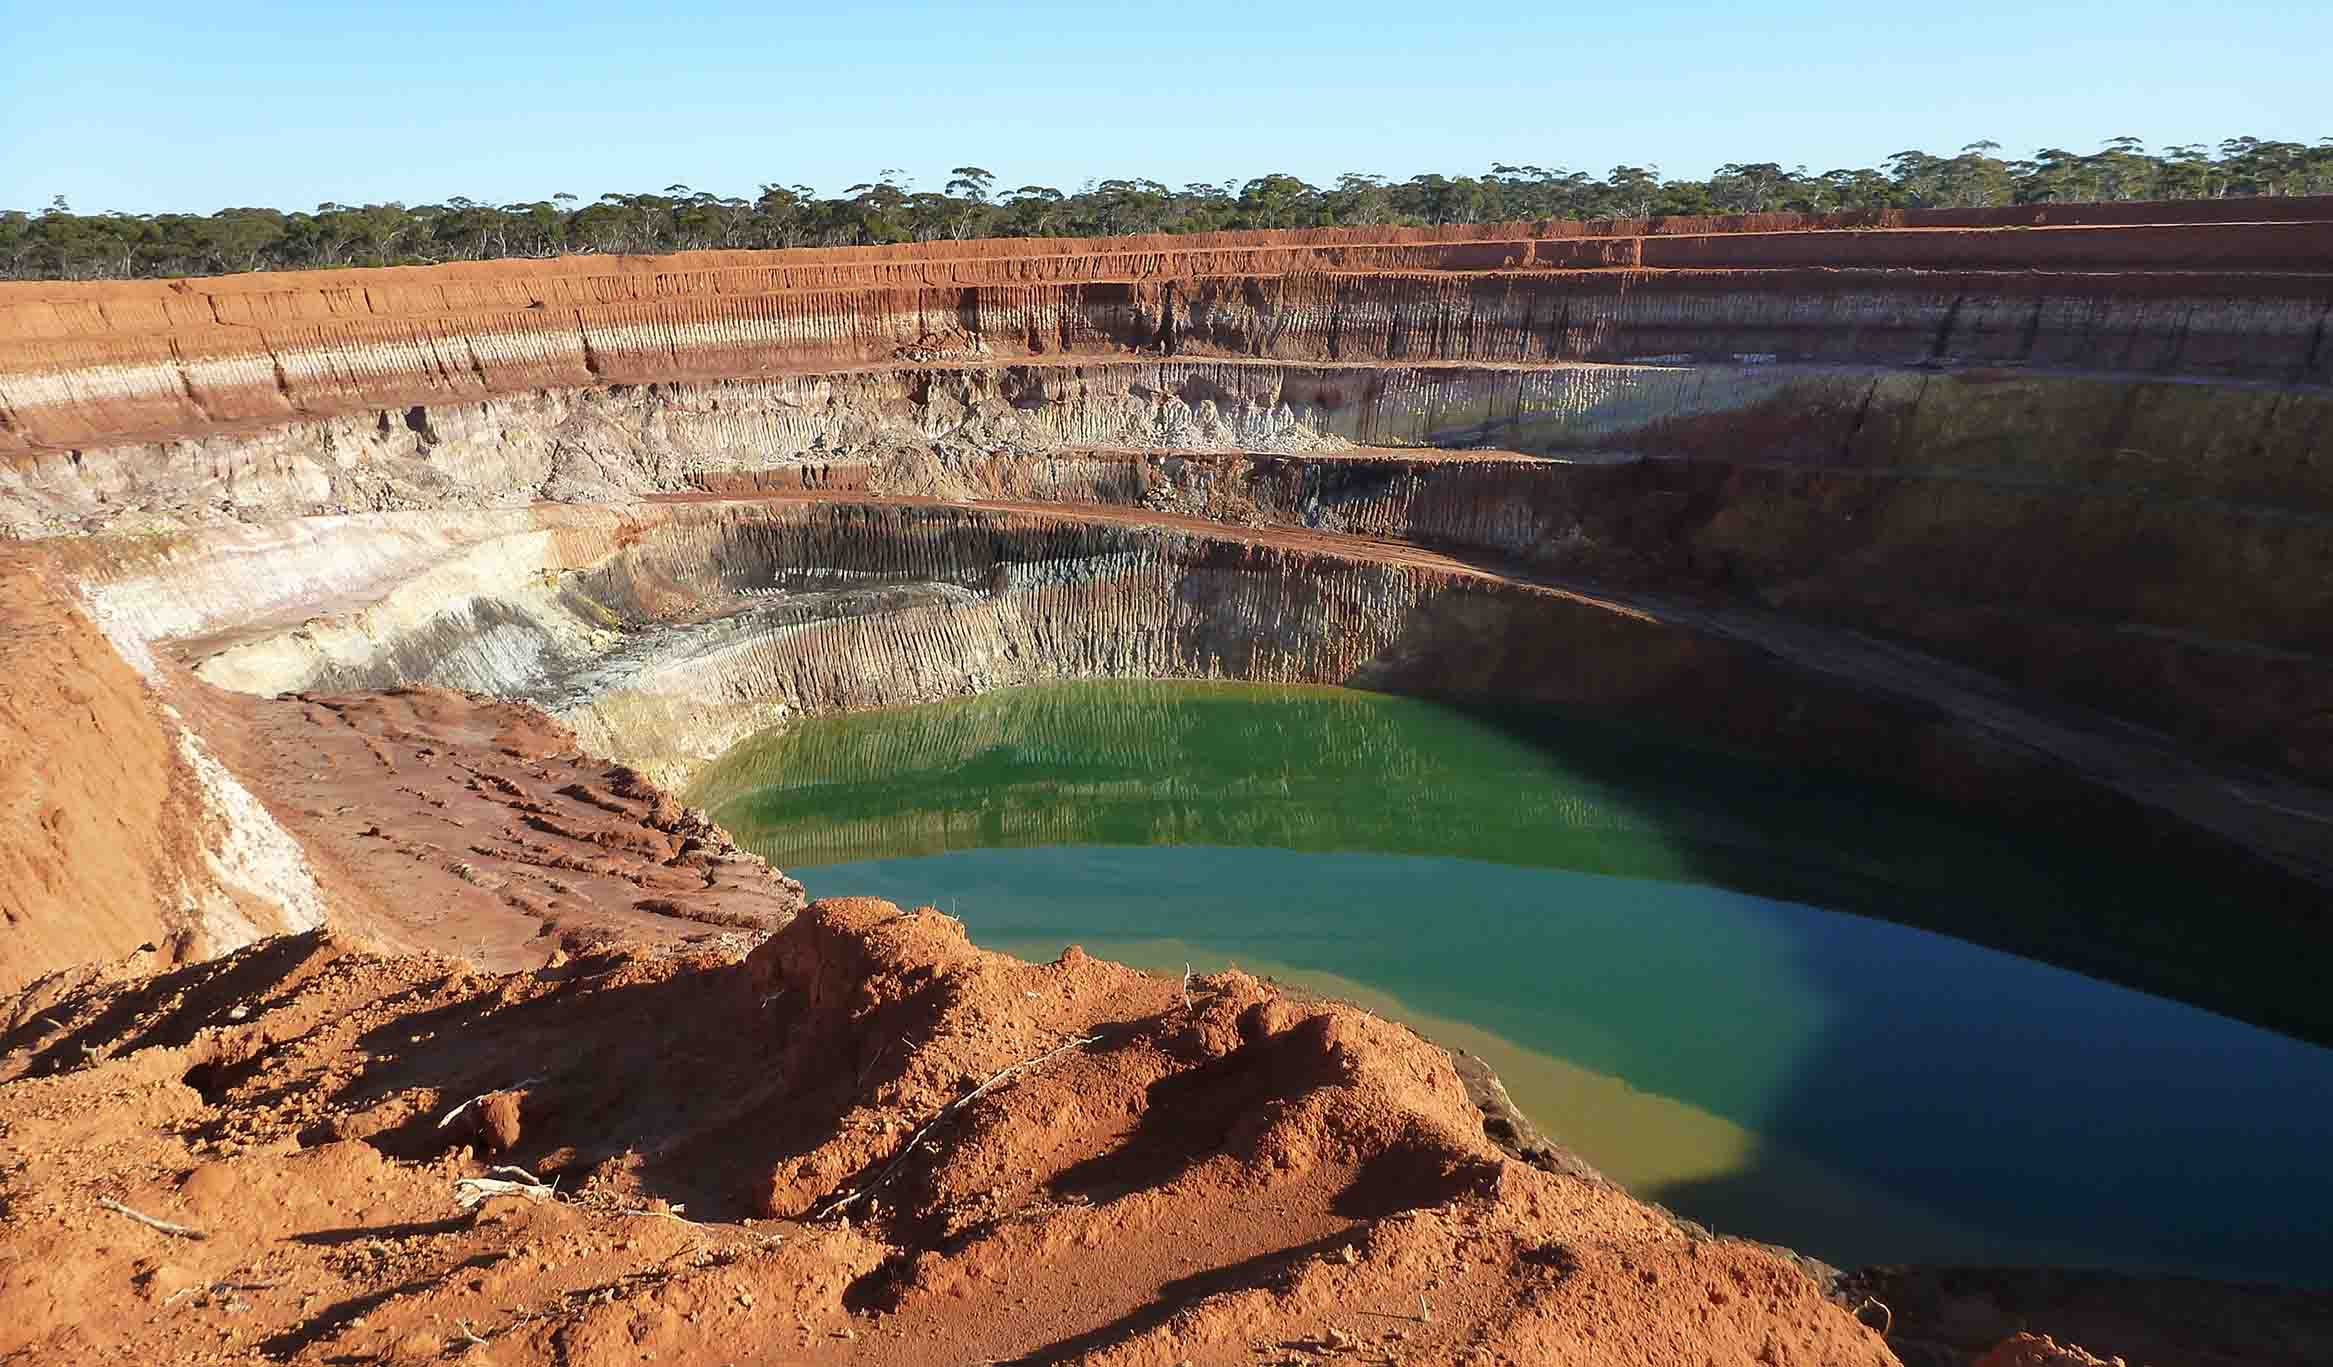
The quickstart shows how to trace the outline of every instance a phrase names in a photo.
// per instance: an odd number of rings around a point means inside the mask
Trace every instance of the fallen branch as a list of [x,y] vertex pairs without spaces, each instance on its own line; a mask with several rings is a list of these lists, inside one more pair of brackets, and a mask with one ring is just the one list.
[[454,1200],[459,1209],[466,1211],[474,1210],[485,1201],[495,1196],[513,1195],[532,1200],[554,1199],[556,1194],[555,1188],[545,1184],[524,1169],[507,1166],[499,1166],[489,1170],[488,1176],[460,1179],[455,1185]]
[[1854,1318],[1861,1322],[1864,1310],[1876,1308],[1883,1316],[1883,1324],[1877,1330],[1884,1339],[1892,1334],[1892,1310],[1883,1302],[1872,1296],[1867,1296],[1851,1312]]
[[929,1134],[944,1121],[1016,1075],[1040,1066],[1063,1053],[1097,1042],[1100,1036],[1080,1036],[1069,1040],[1043,1054],[1019,1062],[997,1073],[969,1092],[944,1106],[918,1130],[871,1182],[830,1202],[815,1218],[822,1219],[832,1217],[882,1187],[923,1143]]
[[146,1215],[112,1199],[100,1197],[98,1202],[101,1207],[131,1219],[150,1228],[171,1236],[199,1241],[209,1237],[206,1233],[189,1227]]
[[447,1112],[437,1123],[436,1129],[444,1129],[460,1116],[492,1096],[500,1092],[515,1091],[544,1081],[543,1076],[537,1075],[523,1079],[509,1086],[475,1096]]
[[886,1040],[878,1048],[875,1054],[861,1070],[855,1085],[855,1089],[863,1089],[866,1081],[875,1067],[879,1063],[890,1046],[890,1041]]

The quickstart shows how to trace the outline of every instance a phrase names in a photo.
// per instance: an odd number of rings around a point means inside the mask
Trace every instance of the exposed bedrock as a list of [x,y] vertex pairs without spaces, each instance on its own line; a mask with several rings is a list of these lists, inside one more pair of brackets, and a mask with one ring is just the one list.
[[2062,484],[2316,512],[2333,512],[2333,390],[2094,373],[1751,363],[1521,365],[1123,361],[982,366],[920,366],[751,380],[581,388],[300,423],[246,434],[35,454],[0,463],[0,529],[19,535],[338,511],[620,497],[753,473],[814,479],[822,465],[905,444],[1033,451],[1105,447],[1300,452],[1349,446],[1494,448],[1587,461],[1702,460]]
[[2156,205],[2158,224],[2085,223],[2081,210],[2058,210],[2067,226],[1850,231],[1832,223],[1793,231],[1662,233],[1643,225],[1491,225],[1453,243],[1377,228],[1325,240],[1258,233],[1220,242],[954,243],[902,249],[600,258],[177,281],[0,285],[0,455],[88,448],[550,389],[931,362],[1152,355],[1301,361],[1529,363],[1674,359],[2050,366],[2322,384],[2333,370],[2324,335],[2333,286],[2323,274],[2333,211],[2320,199],[2275,207],[2303,221],[2209,222],[2222,208]]
[[[1069,508],[798,495],[790,498],[657,500],[633,508],[381,514],[339,519],[323,538],[236,526],[118,543],[136,555],[101,564],[108,537],[82,543],[76,571],[99,618],[132,649],[191,659],[202,679],[244,693],[339,692],[419,683],[460,687],[539,704],[592,750],[680,786],[736,741],[802,716],[927,701],[1040,680],[1107,677],[1223,678],[1337,684],[1466,698],[1530,701],[1687,735],[1737,751],[1914,786],[2079,842],[2145,838],[2158,856],[2199,860],[2219,878],[2211,925],[2246,925],[2239,947],[2320,934],[2333,804],[2320,789],[2199,758],[2166,737],[2037,701],[1990,676],[1873,639],[1756,607],[1642,590],[1573,588],[1519,566],[1297,528],[1242,528],[1143,508]],[[2126,934],[2084,938],[2013,925],[1943,927],[2195,1000],[2210,984],[2192,940],[2160,963]],[[2313,1037],[2331,1029],[2305,990],[2210,1004]]]
[[342,519],[322,538],[243,527],[127,541],[117,562],[89,542],[77,567],[98,617],[134,650],[158,640],[214,683],[252,693],[436,683],[534,700],[570,723],[591,748],[678,781],[735,740],[792,716],[933,699],[1033,680],[1066,677],[1217,677],[1333,683],[1543,701],[1697,732],[1719,743],[1911,780],[1935,790],[2039,807],[2092,783],[2186,825],[2200,824],[2293,870],[2328,876],[2314,789],[2195,761],[2166,739],[2025,701],[1995,679],[1859,635],[1818,628],[1770,611],[1654,592],[1582,589],[1447,554],[1295,529],[1243,529],[1147,510],[802,498],[660,501],[626,511],[545,507],[531,512],[389,514]]
[[2333,202],[2301,201],[1846,220],[1570,225],[568,260],[163,282],[0,286],[0,525],[80,585],[99,624],[134,662],[185,660],[212,682],[251,692],[434,683],[540,702],[595,750],[676,780],[750,731],[791,717],[1075,675],[1284,679],[1547,701],[2038,812],[2109,807],[2304,880],[2333,880],[2333,339]]
[[[2242,761],[2325,776],[2333,767],[2333,389],[2067,373],[1735,364],[1527,368],[1144,361],[876,372],[566,391],[307,423],[245,436],[31,457],[0,466],[0,516],[24,533],[78,525],[159,531],[208,521],[312,515],[296,536],[326,537],[346,509],[519,506],[547,497],[620,504],[659,491],[877,490],[969,499],[1140,505],[1245,523],[1305,526],[1495,555],[1613,583],[1731,596],[1911,642],[2045,693],[2123,714]],[[1466,457],[1367,448],[1491,447]]]

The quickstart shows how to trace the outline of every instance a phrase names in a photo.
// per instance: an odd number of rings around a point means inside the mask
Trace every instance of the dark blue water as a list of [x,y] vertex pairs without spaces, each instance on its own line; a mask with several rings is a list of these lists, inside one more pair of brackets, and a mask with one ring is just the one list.
[[2333,1279],[2333,1053],[2208,1011],[1930,931],[1810,904],[1818,898],[1934,923],[1963,902],[1991,917],[2036,898],[2060,918],[2084,911],[2071,887],[2110,889],[2103,915],[2130,904],[2132,882],[2011,843],[1940,808],[1788,777],[1766,782],[1736,763],[1586,732],[1528,731],[1409,700],[1332,693],[1158,685],[1079,685],[803,726],[722,765],[707,783],[719,820],[820,894],[868,894],[955,911],[982,944],[1046,959],[1070,942],[1164,972],[1236,964],[1354,997],[1490,1059],[1540,1125],[1637,1191],[1726,1230],[1788,1244],[1834,1261],[2053,1262],[2303,1282]]

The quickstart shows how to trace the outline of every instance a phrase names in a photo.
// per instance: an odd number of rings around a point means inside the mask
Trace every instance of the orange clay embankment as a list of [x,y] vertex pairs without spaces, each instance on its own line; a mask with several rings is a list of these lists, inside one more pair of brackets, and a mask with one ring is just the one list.
[[0,559],[0,724],[0,991],[12,990],[37,974],[77,961],[118,957],[144,942],[186,937],[175,949],[197,958],[211,951],[179,906],[200,859],[185,836],[202,825],[187,768],[143,683],[88,620],[65,606],[66,592],[15,557]]
[[206,689],[177,669],[154,663],[155,682],[143,680],[76,602],[64,575],[18,553],[0,556],[0,995],[71,966],[143,952],[156,967],[204,958],[324,921],[382,944],[515,962],[550,947],[724,928],[766,933],[802,905],[801,890],[628,769],[576,753],[573,734],[530,708],[430,690],[401,690],[349,698],[253,699]]

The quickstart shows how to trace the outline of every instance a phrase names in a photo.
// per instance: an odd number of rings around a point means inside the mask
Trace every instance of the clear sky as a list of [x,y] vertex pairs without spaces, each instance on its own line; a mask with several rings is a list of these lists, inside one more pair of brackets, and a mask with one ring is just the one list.
[[768,180],[834,191],[895,166],[936,190],[956,164],[987,166],[1005,187],[1141,174],[1174,184],[1286,171],[1323,184],[1342,172],[1477,172],[1500,160],[1601,173],[1622,161],[1695,177],[1728,160],[1773,160],[1819,171],[1989,138],[2019,156],[2045,143],[2083,152],[2124,133],[2156,146],[2243,134],[2308,142],[2333,133],[2333,4],[2325,0],[1980,0],[1876,4],[1851,0],[1350,3],[950,4],[897,0],[798,9],[730,0],[575,0],[533,7],[483,0],[403,0],[358,6],[261,0],[0,0],[0,207],[39,208],[61,193],[81,212],[469,198],[496,202],[683,185],[747,197]]

